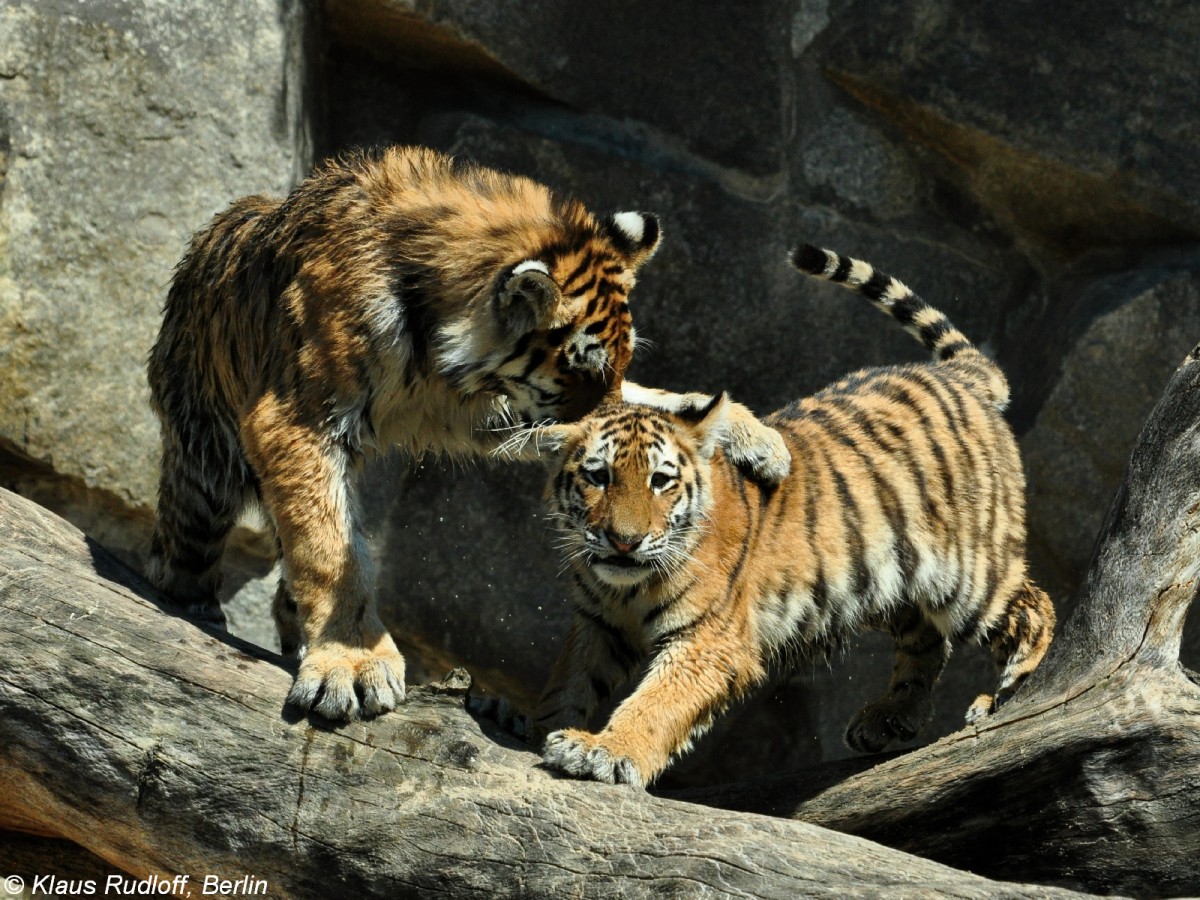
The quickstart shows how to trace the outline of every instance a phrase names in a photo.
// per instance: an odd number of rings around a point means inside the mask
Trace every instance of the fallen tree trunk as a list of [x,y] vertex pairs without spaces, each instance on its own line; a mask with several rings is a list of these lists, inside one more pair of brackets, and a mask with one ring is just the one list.
[[856,774],[857,762],[804,777],[774,778],[754,785],[682,792],[677,796],[723,807],[791,817],[860,836],[986,875],[1156,896],[1200,893],[1200,684],[1179,662],[1180,638],[1188,608],[1200,588],[1200,351],[1197,347],[1176,372],[1138,439],[1123,483],[1113,501],[1073,613],[1044,662],[1016,698],[994,716],[931,745]]
[[0,491],[0,828],[70,839],[125,872],[167,879],[187,875],[194,896],[213,878],[217,894],[253,893],[302,898],[431,894],[531,897],[688,894],[755,896],[859,895],[1046,896],[1045,889],[1002,885],[863,840],[800,822],[722,811],[657,798],[631,789],[559,779],[538,767],[536,757],[464,711],[465,674],[415,691],[402,711],[336,730],[287,716],[281,705],[290,680],[279,659],[246,643],[205,631],[156,607],[150,588],[65,522],[14,495]]

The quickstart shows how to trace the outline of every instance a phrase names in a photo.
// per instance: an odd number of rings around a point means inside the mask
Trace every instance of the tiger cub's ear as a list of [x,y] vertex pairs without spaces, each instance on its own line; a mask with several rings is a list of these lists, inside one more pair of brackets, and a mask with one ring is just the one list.
[[536,428],[532,442],[539,457],[548,465],[552,465],[565,451],[572,444],[583,436],[583,429],[578,423],[561,423]]
[[548,267],[540,261],[530,259],[517,264],[502,277],[497,295],[497,308],[500,320],[505,330],[511,335],[518,336],[535,329],[552,317],[561,300],[561,291],[550,275]]
[[602,220],[601,225],[605,235],[617,250],[625,256],[629,265],[634,268],[640,267],[655,251],[659,245],[661,237],[659,221],[654,214],[632,211],[614,213]]
[[703,459],[710,459],[717,447],[725,444],[728,430],[728,413],[732,403],[727,392],[723,392],[698,405],[685,405],[676,410],[676,414],[691,430],[695,439],[698,451]]

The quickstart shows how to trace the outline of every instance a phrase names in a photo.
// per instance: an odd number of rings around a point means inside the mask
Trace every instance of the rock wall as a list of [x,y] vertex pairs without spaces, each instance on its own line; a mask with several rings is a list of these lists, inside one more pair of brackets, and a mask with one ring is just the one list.
[[[239,194],[285,191],[311,167],[313,142],[309,74],[318,54],[310,16],[300,0],[206,0],[198,16],[193,5],[131,0],[5,0],[0,5],[0,478],[4,484],[68,516],[98,540],[136,563],[146,551],[157,482],[158,426],[149,408],[144,364],[157,330],[166,285],[191,233]],[[260,555],[237,552],[231,584],[264,567]]]
[[[143,361],[155,334],[164,287],[189,235],[239,194],[286,191],[316,158],[353,145],[414,141],[538,178],[600,210],[642,207],[662,215],[666,243],[645,272],[633,300],[639,331],[653,342],[634,364],[638,380],[675,389],[727,389],[763,413],[860,366],[921,358],[912,340],[846,293],[801,281],[783,262],[786,249],[802,238],[864,257],[905,279],[1004,364],[1015,386],[1011,418],[1021,437],[1030,478],[1031,558],[1064,614],[1134,436],[1173,368],[1200,338],[1200,169],[1192,71],[1200,53],[1200,9],[1181,1],[1133,7],[1101,0],[1081,20],[1061,5],[1023,2],[768,0],[735,3],[534,0],[518,7],[456,0],[326,0],[322,6],[291,0],[206,0],[185,10],[144,0],[8,0],[0,9],[0,482],[57,509],[136,564],[146,549],[158,439],[146,402]],[[569,617],[540,509],[541,473],[534,467],[450,467],[393,459],[372,467],[364,490],[384,607],[420,678],[463,661],[483,684],[526,701],[537,692]],[[886,640],[868,636],[842,660],[780,680],[729,720],[676,777],[695,782],[844,756],[839,731],[853,710],[885,685],[891,657]],[[262,596],[271,590],[268,560],[247,532],[230,556],[231,626],[246,637],[271,642]],[[949,731],[991,672],[981,652],[958,652],[942,688],[934,736]]]

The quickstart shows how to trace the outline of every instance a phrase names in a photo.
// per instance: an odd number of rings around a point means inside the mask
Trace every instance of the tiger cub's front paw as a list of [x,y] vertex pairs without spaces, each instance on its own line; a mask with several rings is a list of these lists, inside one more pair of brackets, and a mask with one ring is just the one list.
[[734,402],[730,415],[731,423],[723,448],[728,458],[762,484],[777,486],[784,481],[790,470],[792,462],[789,449],[783,436],[777,431],[758,420],[749,409]]
[[577,778],[586,778],[610,784],[626,784],[638,787],[645,787],[645,779],[632,759],[617,754],[603,745],[599,736],[582,730],[569,729],[552,732],[546,739],[542,752],[543,760],[547,766]]
[[972,725],[992,714],[999,705],[993,695],[984,693],[978,695],[972,703],[965,716],[965,721],[967,725]]
[[333,721],[349,721],[362,716],[374,716],[392,710],[405,699],[405,662],[389,635],[384,634],[370,649],[337,645],[318,645],[309,647],[288,697],[289,703],[302,709],[309,710]]

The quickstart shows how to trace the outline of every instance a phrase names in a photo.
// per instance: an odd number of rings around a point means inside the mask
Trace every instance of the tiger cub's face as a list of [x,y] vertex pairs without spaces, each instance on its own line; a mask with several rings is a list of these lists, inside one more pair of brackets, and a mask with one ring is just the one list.
[[[469,393],[489,389],[504,398],[510,419],[521,424],[576,420],[592,410],[619,385],[632,357],[635,337],[628,301],[637,269],[655,252],[661,232],[656,217],[640,212],[617,213],[595,224],[596,232],[578,246],[551,248],[536,257],[516,262],[499,275],[493,306],[496,340],[479,336],[492,330],[463,325],[463,345],[456,346],[450,334],[448,361],[454,380]],[[475,341],[488,341],[482,352],[470,343]]]
[[670,412],[628,403],[608,403],[580,422],[543,429],[539,442],[553,457],[547,499],[550,516],[560,533],[566,557],[611,587],[634,586],[652,577],[668,578],[684,566],[703,528],[711,504],[710,463],[723,424],[725,399],[722,395],[704,408]]

